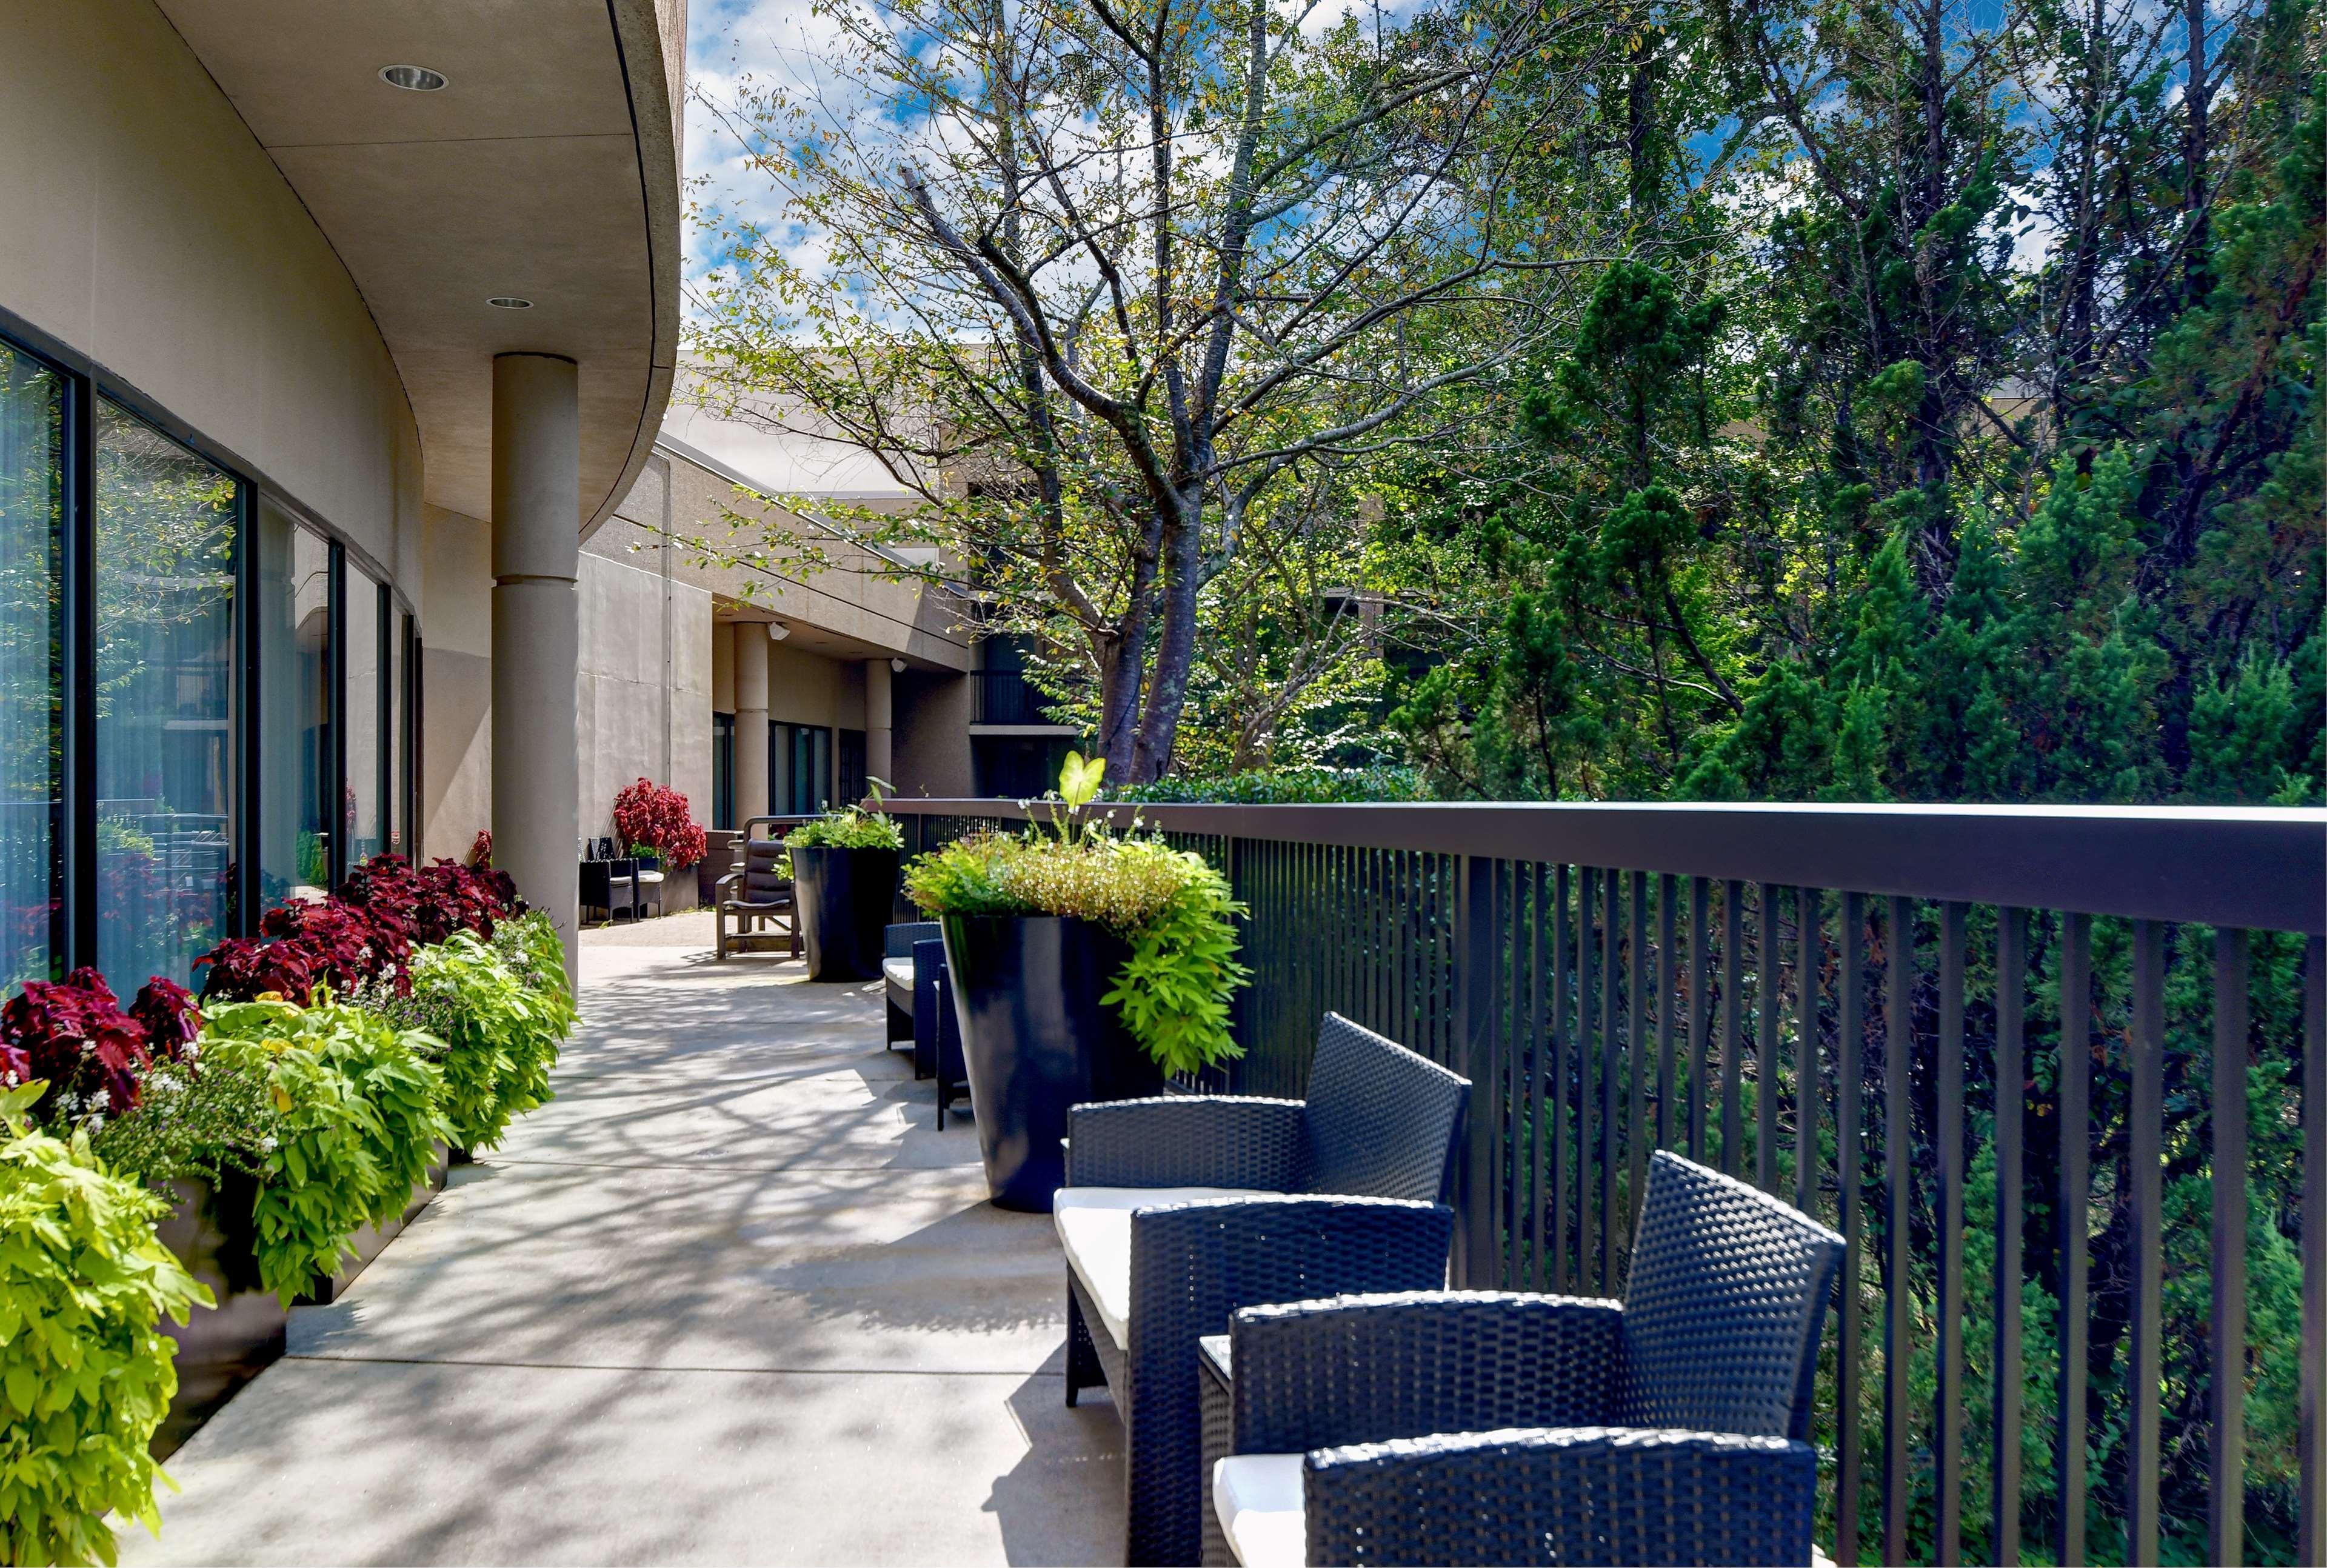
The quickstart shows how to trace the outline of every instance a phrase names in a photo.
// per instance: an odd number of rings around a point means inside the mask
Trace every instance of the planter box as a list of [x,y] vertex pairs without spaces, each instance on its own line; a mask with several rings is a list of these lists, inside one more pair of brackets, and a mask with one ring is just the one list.
[[256,1179],[230,1172],[221,1187],[198,1178],[170,1183],[179,1200],[176,1209],[156,1226],[160,1240],[215,1297],[216,1306],[193,1308],[184,1327],[164,1320],[161,1328],[177,1342],[178,1391],[148,1447],[157,1460],[165,1459],[242,1386],[284,1352],[288,1313],[273,1293],[261,1288],[253,1248]]
[[1128,945],[1099,926],[1069,917],[952,917],[944,918],[942,928],[972,1104],[991,1199],[1000,1209],[1046,1213],[1065,1176],[1061,1145],[1071,1105],[1160,1095],[1164,1085],[1161,1069],[1100,1000],[1128,956]]
[[900,874],[900,850],[812,845],[791,847],[796,909],[811,981],[869,980],[880,976],[885,929],[890,921]]
[[367,1225],[350,1239],[355,1256],[331,1278],[319,1280],[302,1299],[300,1304],[328,1304],[339,1298],[368,1265],[427,1205],[447,1182],[453,1153],[441,1142],[435,1144],[426,1173],[400,1214],[384,1226]]

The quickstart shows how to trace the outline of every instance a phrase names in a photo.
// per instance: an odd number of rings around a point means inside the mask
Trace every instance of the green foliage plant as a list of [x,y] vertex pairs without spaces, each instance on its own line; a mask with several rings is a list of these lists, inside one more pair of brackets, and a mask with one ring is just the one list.
[[156,1239],[154,1227],[168,1205],[132,1180],[108,1173],[82,1131],[67,1140],[28,1129],[25,1115],[46,1085],[37,1081],[0,1093],[0,1397],[7,1414],[0,1432],[0,1557],[12,1563],[116,1562],[116,1544],[107,1516],[117,1513],[160,1531],[153,1489],[162,1475],[147,1447],[176,1390],[175,1344],[159,1330],[164,1313],[182,1325],[194,1304],[211,1305],[210,1295]]
[[903,842],[901,828],[893,817],[854,804],[830,812],[792,829],[785,841],[791,847],[825,847],[902,850]]
[[348,1255],[347,1242],[361,1226],[386,1222],[399,1214],[425,1172],[435,1142],[451,1136],[440,1103],[444,1092],[444,1073],[425,1054],[433,1043],[361,1007],[326,1000],[304,1010],[283,1000],[216,1003],[209,1013],[205,1053],[232,1064],[250,1064],[266,1074],[271,1103],[285,1118],[285,1134],[264,1153],[256,1211],[257,1255],[262,1283],[287,1304],[317,1278],[333,1273]]
[[1237,958],[1236,918],[1242,913],[1224,877],[1199,855],[1135,833],[1118,835],[1102,821],[1082,814],[1099,791],[1104,761],[1070,753],[1047,818],[1020,835],[991,834],[967,836],[916,859],[906,870],[905,891],[924,911],[941,916],[1063,916],[1090,920],[1127,941],[1132,952],[1102,1000],[1114,1008],[1132,1036],[1168,1074],[1189,1074],[1243,1054],[1229,1031],[1229,1001],[1249,975]]
[[416,952],[410,971],[410,993],[366,1000],[433,1055],[444,1077],[444,1111],[453,1143],[472,1150],[495,1147],[513,1117],[550,1099],[549,1072],[574,1022],[574,1007],[565,989],[562,947],[547,918],[537,912],[500,924],[490,944],[465,931]]

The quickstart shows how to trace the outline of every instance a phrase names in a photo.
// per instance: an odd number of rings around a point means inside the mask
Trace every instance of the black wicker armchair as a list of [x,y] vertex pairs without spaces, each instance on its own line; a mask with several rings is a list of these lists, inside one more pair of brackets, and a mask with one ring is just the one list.
[[1305,1101],[1239,1097],[1181,1097],[1078,1106],[1070,1112],[1068,1183],[1055,1198],[1056,1224],[1069,1261],[1067,1402],[1102,1382],[1110,1389],[1126,1433],[1126,1556],[1132,1564],[1193,1563],[1200,1553],[1203,1517],[1197,1379],[1198,1339],[1223,1330],[1234,1308],[1351,1292],[1431,1289],[1444,1284],[1453,1218],[1444,1204],[1470,1087],[1466,1080],[1334,1013],[1323,1020]]
[[[885,928],[883,965],[886,1008],[886,1041],[892,1049],[900,1041],[918,1041],[916,1002],[917,943],[941,939],[941,926],[933,920],[890,924]],[[928,1076],[916,1055],[916,1078]]]
[[1304,1563],[1810,1563],[1818,1461],[1808,1442],[1818,1339],[1844,1243],[1838,1236],[1773,1198],[1662,1151],[1651,1165],[1624,1302],[1494,1293],[1415,1293],[1248,1308],[1204,1349],[1205,1561],[1262,1568]]

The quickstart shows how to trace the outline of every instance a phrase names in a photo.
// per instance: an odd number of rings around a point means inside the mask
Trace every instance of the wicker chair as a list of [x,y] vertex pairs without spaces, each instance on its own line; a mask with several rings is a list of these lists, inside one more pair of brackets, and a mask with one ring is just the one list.
[[1206,1562],[1271,1568],[1279,1563],[1810,1563],[1817,1458],[1808,1442],[1818,1349],[1843,1238],[1771,1197],[1666,1152],[1654,1155],[1623,1302],[1540,1295],[1434,1292],[1256,1307],[1235,1313],[1227,1339],[1205,1346]]
[[[941,928],[935,920],[891,924],[885,928],[883,966],[886,1003],[886,1042],[893,1049],[900,1041],[911,1042],[917,1039],[916,989],[917,944],[926,941],[938,941],[942,957]],[[916,1055],[916,1078],[928,1076]]]
[[[799,817],[756,817],[743,824],[734,868],[716,882],[715,957],[723,960],[730,954],[787,942],[792,958],[801,957],[802,944],[791,881],[781,874],[784,832],[808,818]],[[771,836],[762,840],[752,836],[753,828],[767,825]],[[763,929],[780,921],[780,929],[771,931]]]
[[1445,1206],[1470,1083],[1335,1013],[1322,1022],[1306,1101],[1240,1097],[1179,1097],[1078,1106],[1070,1112],[1067,1184],[1055,1198],[1055,1221],[1069,1260],[1067,1403],[1101,1382],[1112,1392],[1126,1439],[1126,1557],[1132,1564],[1192,1563],[1200,1554],[1203,1513],[1196,1355],[1201,1336],[1220,1333],[1237,1307],[1360,1291],[1435,1289],[1444,1284],[1453,1217]]

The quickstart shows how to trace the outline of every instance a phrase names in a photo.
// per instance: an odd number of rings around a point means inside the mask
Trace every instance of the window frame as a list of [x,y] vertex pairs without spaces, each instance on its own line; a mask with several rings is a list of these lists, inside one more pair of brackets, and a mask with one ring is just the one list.
[[[69,344],[0,305],[0,340],[57,376],[63,390],[61,511],[56,555],[59,656],[51,673],[58,696],[61,812],[55,856],[58,912],[51,920],[51,963],[59,975],[98,959],[98,906],[96,445],[100,397],[228,476],[236,484],[230,741],[237,772],[229,804],[235,876],[229,893],[227,931],[235,936],[256,936],[262,914],[257,853],[265,736],[261,718],[264,672],[258,616],[257,515],[262,498],[329,544],[331,569],[332,810],[339,811],[345,786],[345,577],[349,555],[380,593],[378,740],[382,814],[406,801],[407,855],[418,863],[418,761],[423,680],[419,615],[389,570],[257,468]],[[388,654],[390,625],[402,627],[407,655],[398,702],[389,703]],[[334,887],[346,874],[344,833],[332,835],[331,864]],[[396,725],[395,777],[389,777],[390,724]]]

